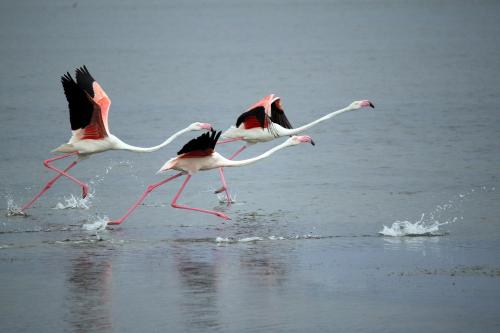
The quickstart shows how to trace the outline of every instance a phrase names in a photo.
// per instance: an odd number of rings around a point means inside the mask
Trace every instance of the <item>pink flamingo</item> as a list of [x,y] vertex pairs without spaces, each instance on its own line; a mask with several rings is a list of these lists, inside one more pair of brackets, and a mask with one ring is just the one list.
[[[68,103],[72,135],[68,143],[62,145],[51,152],[64,153],[63,155],[48,159],[43,162],[44,166],[56,172],[56,176],[49,180],[41,190],[29,201],[21,207],[19,213],[23,214],[25,210],[32,206],[37,199],[41,196],[62,176],[66,177],[78,185],[82,187],[82,197],[86,198],[89,186],[67,173],[72,168],[80,161],[93,154],[111,150],[125,150],[144,153],[158,150],[167,145],[180,135],[189,131],[202,130],[211,130],[211,124],[196,122],[171,136],[161,144],[151,147],[138,147],[127,144],[110,133],[108,123],[108,114],[111,101],[98,82],[94,80],[87,68],[85,66],[76,69],[76,83],[68,72],[60,78]],[[63,170],[58,169],[49,163],[75,155],[78,157]]]
[[[265,97],[261,100],[253,105],[238,117],[236,122],[236,126],[232,126],[222,134],[223,140],[218,143],[221,144],[236,141],[245,141],[245,144],[229,157],[230,161],[234,158],[249,146],[261,142],[265,142],[273,140],[279,137],[296,135],[326,120],[345,112],[357,110],[366,107],[374,108],[373,102],[366,100],[355,101],[345,108],[332,112],[320,118],[298,128],[293,128],[286,116],[282,107],[280,97],[271,94]],[[224,174],[222,166],[219,170],[221,181],[223,185],[220,189],[216,190],[215,193],[225,192],[227,200],[227,204],[230,205],[231,200]]]
[[108,224],[113,225],[121,224],[145,199],[149,193],[158,187],[170,181],[183,175],[187,176],[171,202],[171,206],[175,208],[197,211],[217,216],[226,220],[231,219],[222,212],[190,207],[177,203],[177,201],[192,175],[199,171],[204,171],[216,168],[225,167],[238,167],[247,165],[268,157],[277,151],[286,147],[296,145],[302,143],[310,143],[314,145],[313,140],[308,136],[292,136],[283,143],[275,147],[256,157],[244,160],[236,161],[227,159],[213,150],[221,133],[213,131],[210,133],[205,133],[198,137],[189,141],[177,154],[178,156],[167,161],[160,169],[158,173],[164,172],[168,170],[176,170],[181,172],[166,179],[154,184],[149,185],[143,194],[136,203],[135,202],[120,219],[108,222]]

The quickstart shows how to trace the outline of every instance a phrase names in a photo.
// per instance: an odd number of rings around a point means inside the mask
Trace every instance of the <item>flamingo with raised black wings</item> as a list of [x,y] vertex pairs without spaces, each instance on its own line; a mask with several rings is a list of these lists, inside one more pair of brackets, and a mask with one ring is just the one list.
[[[265,142],[273,140],[279,137],[297,135],[322,122],[345,112],[352,111],[367,107],[374,108],[374,104],[368,100],[355,101],[345,108],[332,112],[320,118],[300,127],[293,128],[286,116],[279,97],[273,94],[265,97],[261,100],[253,105],[238,117],[235,126],[231,126],[229,129],[222,133],[220,144],[237,141],[245,141],[245,144],[229,157],[230,160],[234,158],[249,146],[261,142]],[[219,170],[221,179],[223,186],[219,189],[214,192],[216,193],[225,192],[228,205],[230,204],[231,200],[224,174],[222,166]]]
[[[89,186],[67,173],[71,169],[81,160],[93,154],[111,150],[125,150],[144,153],[156,151],[167,145],[180,135],[189,131],[208,130],[212,128],[210,124],[196,122],[172,135],[161,144],[151,147],[140,147],[129,145],[109,132],[108,115],[111,101],[98,82],[94,80],[87,68],[84,66],[76,69],[76,82],[68,72],[61,77],[62,84],[68,103],[72,136],[68,142],[51,151],[57,153],[63,153],[63,155],[48,159],[43,162],[45,166],[58,174],[47,182],[43,188],[31,200],[21,207],[20,214],[32,206],[37,199],[42,196],[62,175],[82,187],[82,197],[86,198]],[[72,156],[78,157],[63,170],[54,167],[51,162]]]
[[198,137],[190,141],[178,152],[176,157],[172,158],[163,165],[157,173],[165,172],[169,170],[176,170],[180,172],[166,179],[154,184],[148,186],[142,196],[128,210],[120,219],[108,222],[111,225],[121,224],[145,199],[154,189],[166,183],[183,175],[187,176],[171,202],[171,206],[175,208],[198,211],[204,213],[211,214],[226,220],[230,219],[228,216],[221,212],[191,207],[177,203],[177,201],[192,175],[198,172],[223,167],[238,167],[247,165],[263,159],[284,148],[302,143],[310,143],[314,145],[313,140],[308,135],[300,136],[292,136],[281,144],[271,149],[256,157],[248,159],[236,161],[230,160],[222,156],[214,150],[219,137],[222,133],[211,130],[211,133],[205,133]]

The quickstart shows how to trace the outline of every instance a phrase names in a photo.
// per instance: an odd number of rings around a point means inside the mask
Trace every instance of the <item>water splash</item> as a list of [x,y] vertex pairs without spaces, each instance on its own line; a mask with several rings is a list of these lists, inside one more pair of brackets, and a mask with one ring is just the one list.
[[96,216],[94,220],[88,223],[82,225],[82,229],[86,231],[95,231],[95,236],[96,236],[98,240],[103,240],[102,239],[99,234],[99,232],[105,231],[108,223],[110,219],[106,216],[100,217],[102,216]]
[[94,195],[94,192],[91,192],[84,198],[77,197],[72,194],[68,197],[64,197],[64,203],[58,202],[54,208],[53,209],[57,210],[72,209],[90,209],[91,199]]
[[236,199],[236,194],[233,196],[230,195],[229,201],[227,198],[225,194],[226,193],[218,193],[217,196],[219,203],[226,203],[227,205],[228,201],[232,204],[237,202]]
[[[415,222],[406,221],[396,221],[389,227],[384,225],[379,234],[386,236],[398,237],[407,236],[441,236],[447,234],[439,230],[440,226],[453,223],[459,220],[463,220],[463,216],[444,217],[445,212],[447,214],[459,215],[459,208],[463,202],[469,199],[469,197],[476,193],[483,192],[491,192],[495,191],[495,187],[481,186],[462,193],[459,193],[443,203],[436,205],[434,209],[429,213],[427,218],[424,216],[427,214],[422,214],[420,220]],[[444,222],[440,222],[440,220],[444,220]]]
[[459,219],[455,216],[452,220],[440,223],[432,218],[425,219],[425,214],[422,214],[420,220],[413,223],[409,221],[397,221],[393,223],[390,227],[383,225],[383,230],[379,231],[379,234],[386,236],[396,237],[409,236],[441,236],[447,234],[440,231],[439,228],[440,226],[455,222]]
[[21,211],[21,209],[15,202],[12,198],[8,198],[10,199],[7,199],[7,211],[6,216],[27,216],[27,214]]

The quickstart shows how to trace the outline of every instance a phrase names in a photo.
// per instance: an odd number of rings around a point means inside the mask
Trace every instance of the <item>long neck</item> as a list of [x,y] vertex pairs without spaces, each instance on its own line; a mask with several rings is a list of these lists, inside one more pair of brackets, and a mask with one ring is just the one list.
[[158,150],[169,144],[175,139],[179,136],[185,133],[190,131],[190,129],[189,128],[185,128],[175,133],[167,139],[162,143],[158,145],[150,147],[139,147],[130,145],[120,140],[118,146],[117,144],[117,149],[129,150],[130,151],[145,153],[153,152]]
[[342,113],[353,110],[351,109],[353,108],[347,107],[330,113],[318,119],[300,127],[294,128],[292,129],[280,128],[279,134],[282,136],[289,136],[298,134],[305,131],[310,128],[326,120],[336,116]]
[[270,156],[277,151],[287,147],[291,145],[288,140],[283,143],[277,146],[276,146],[260,155],[249,159],[241,160],[237,161],[225,159],[226,158],[223,159],[221,167],[236,167],[243,166],[254,163],[258,161],[266,158]]

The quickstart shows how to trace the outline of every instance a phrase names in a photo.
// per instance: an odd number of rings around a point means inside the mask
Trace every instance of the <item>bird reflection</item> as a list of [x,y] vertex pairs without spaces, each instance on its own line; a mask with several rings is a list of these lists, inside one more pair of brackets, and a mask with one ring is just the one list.
[[280,285],[287,280],[288,270],[287,264],[285,259],[279,260],[283,257],[277,257],[271,248],[259,244],[249,249],[240,255],[240,267],[248,271],[253,276],[257,275],[259,283],[264,285],[271,286]]
[[182,283],[184,296],[181,306],[185,308],[185,313],[189,314],[187,325],[195,329],[200,329],[215,328],[221,325],[218,320],[219,315],[217,305],[218,287],[217,289],[218,274],[217,270],[218,260],[217,255],[206,251],[206,248],[197,246],[186,246],[186,244],[174,244],[172,247],[172,252],[174,256],[175,264],[180,276],[180,282]]
[[94,252],[85,252],[71,261],[71,272],[67,280],[70,294],[68,297],[69,309],[69,322],[73,326],[73,332],[108,332],[112,331],[112,327],[110,315],[112,268],[111,263],[104,257],[96,255]]

